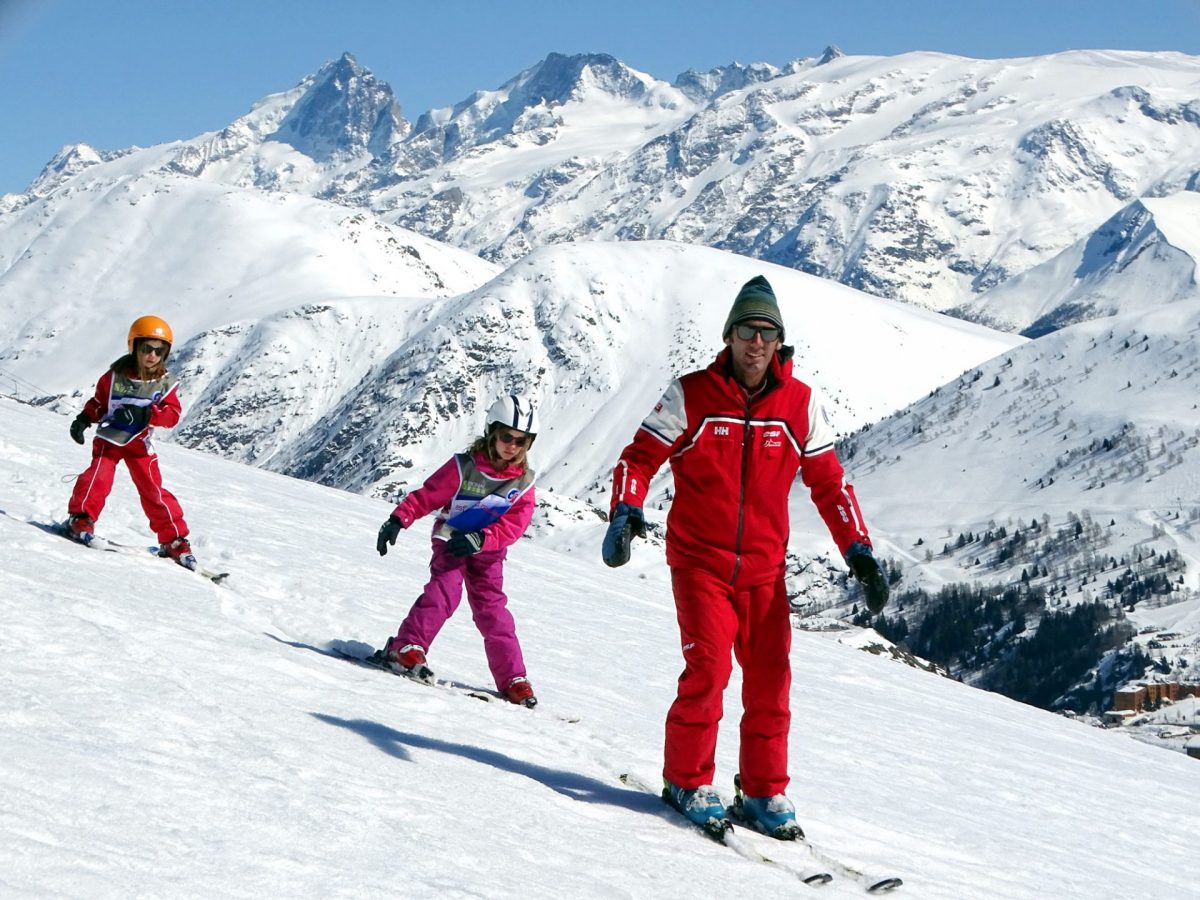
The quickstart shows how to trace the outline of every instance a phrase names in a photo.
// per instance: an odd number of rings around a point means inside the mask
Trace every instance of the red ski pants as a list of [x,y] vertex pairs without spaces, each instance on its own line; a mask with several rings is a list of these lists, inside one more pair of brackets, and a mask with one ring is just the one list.
[[113,486],[116,467],[120,461],[125,463],[139,495],[143,510],[161,545],[188,535],[189,530],[176,497],[163,487],[157,454],[142,440],[138,439],[123,447],[98,439],[93,439],[93,455],[91,465],[77,479],[68,507],[69,514],[85,513],[94,521],[98,520]]
[[685,668],[679,679],[677,697],[669,711],[666,724],[664,777],[675,785],[689,789],[714,782],[718,725],[723,713],[723,694],[732,673],[731,649],[742,669],[742,706],[739,763],[744,793],[759,798],[785,792],[789,781],[787,773],[791,672],[790,663],[791,625],[784,579],[753,587],[734,587],[708,573],[694,569],[671,569]]

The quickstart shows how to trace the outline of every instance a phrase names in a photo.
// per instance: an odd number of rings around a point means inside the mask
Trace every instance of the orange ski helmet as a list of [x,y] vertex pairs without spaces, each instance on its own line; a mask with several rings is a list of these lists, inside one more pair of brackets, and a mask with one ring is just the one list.
[[166,321],[156,316],[149,315],[140,317],[134,321],[129,330],[127,341],[129,352],[133,353],[135,341],[141,338],[156,338],[164,341],[169,345],[173,343],[173,333]]

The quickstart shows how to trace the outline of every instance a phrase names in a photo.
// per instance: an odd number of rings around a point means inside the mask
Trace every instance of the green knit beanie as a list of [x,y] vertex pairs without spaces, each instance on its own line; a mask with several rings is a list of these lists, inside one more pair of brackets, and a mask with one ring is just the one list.
[[740,322],[752,319],[768,320],[780,329],[780,341],[784,336],[784,327],[778,304],[772,287],[764,276],[759,275],[751,279],[743,285],[734,301],[724,326],[723,337],[728,338],[734,325]]

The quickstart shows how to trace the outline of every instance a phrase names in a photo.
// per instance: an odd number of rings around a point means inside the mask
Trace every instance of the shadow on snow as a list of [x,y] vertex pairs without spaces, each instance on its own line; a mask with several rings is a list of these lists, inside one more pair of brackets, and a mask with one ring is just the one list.
[[522,776],[538,782],[558,793],[581,802],[606,804],[639,812],[657,812],[663,807],[660,800],[642,791],[635,791],[602,782],[577,773],[556,769],[512,757],[496,751],[397,730],[378,722],[360,719],[346,719],[321,713],[310,713],[319,721],[349,730],[363,737],[385,753],[403,760],[412,761],[407,748],[430,750],[453,755]]

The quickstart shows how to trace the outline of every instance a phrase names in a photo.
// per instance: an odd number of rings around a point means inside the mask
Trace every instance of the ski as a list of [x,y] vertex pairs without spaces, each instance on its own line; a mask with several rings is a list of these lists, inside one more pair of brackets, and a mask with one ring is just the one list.
[[837,859],[805,839],[804,843],[812,857],[823,865],[835,870],[842,876],[857,883],[869,894],[878,895],[889,893],[903,885],[902,878],[894,876],[880,876],[866,873]]
[[[745,859],[770,866],[790,874],[807,886],[816,887],[829,883],[833,875],[824,871],[815,871],[783,859],[767,855],[759,851],[749,839],[735,830],[732,824],[727,823],[715,824],[711,827],[703,827],[691,822],[681,815],[677,817],[672,815],[673,822],[677,818],[714,841],[727,847]],[[634,774],[627,773],[620,776],[620,781],[630,787],[660,797],[669,808],[674,810],[663,794]]]
[[[497,692],[436,678],[432,670],[423,664],[409,671],[385,661],[381,652],[362,642],[332,641],[321,653],[354,663],[358,665],[402,677],[423,685],[463,695],[486,702],[504,700],[504,706],[514,706],[537,711],[537,706],[526,706],[522,704],[511,704]],[[559,720],[569,724],[577,723],[579,718],[553,714]]]
[[[229,572],[216,572],[202,567],[198,563],[194,566],[190,566],[183,563],[176,563],[182,567],[216,584],[220,584],[229,576]],[[151,545],[144,548],[151,554],[157,558],[164,559],[170,559],[161,554],[159,547]],[[140,548],[131,547],[127,545],[114,544],[110,541],[114,546],[136,551]]]
[[[877,894],[885,893],[901,886],[903,880],[893,877],[873,878],[841,862],[820,850],[809,842],[798,824],[794,824],[794,835],[783,840],[796,840],[804,844],[813,858],[823,865],[837,870],[844,876],[859,883],[868,893]],[[754,833],[765,834],[758,826],[745,817],[742,801],[742,787],[740,775],[735,775],[735,801],[727,810],[728,818],[732,821],[745,826]],[[774,839],[778,839],[771,835],[765,835]]]
[[432,670],[425,663],[408,670],[391,664],[383,658],[382,653],[368,646],[354,642],[353,649],[343,646],[341,641],[333,641],[327,650],[330,655],[373,669],[400,676],[427,686],[463,693],[489,702],[493,698],[481,691],[456,685],[446,680],[438,680]]
[[[844,863],[814,845],[802,834],[794,843],[802,845],[813,859],[822,866],[835,871],[841,876],[860,884],[867,893],[877,895],[889,892],[903,885],[902,879],[892,876],[874,877]],[[742,826],[757,838],[761,837],[773,841],[777,840],[760,831],[740,814],[738,805],[735,803],[728,808],[728,814],[731,821]]]
[[[141,556],[148,550],[156,557],[161,558],[158,546],[142,547],[124,544],[94,535],[90,541],[86,543],[79,541],[70,532],[65,523],[59,522],[43,522],[29,519],[27,523],[47,533],[61,537],[83,548],[95,550]],[[198,565],[194,567],[178,564],[182,568],[186,569],[216,584],[221,584],[229,576],[229,572],[214,572]]]

